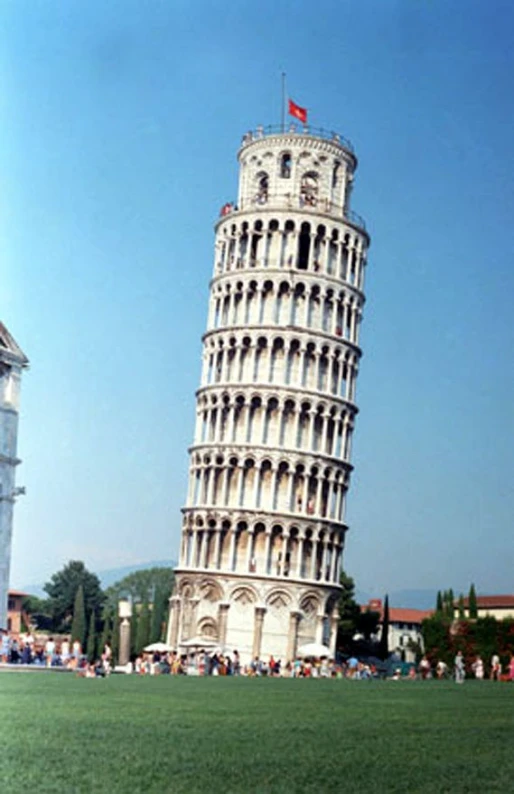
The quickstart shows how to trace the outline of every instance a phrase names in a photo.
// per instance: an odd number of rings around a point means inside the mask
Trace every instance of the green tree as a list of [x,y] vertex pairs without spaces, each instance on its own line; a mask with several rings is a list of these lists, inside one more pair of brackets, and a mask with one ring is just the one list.
[[448,589],[447,610],[447,616],[453,621],[455,610],[455,603],[454,593],[452,588]]
[[157,642],[162,640],[167,616],[167,611],[169,594],[160,588],[156,589],[154,594],[151,618],[151,625],[149,637],[149,643]]
[[94,662],[96,658],[97,649],[96,620],[94,610],[91,613],[88,632],[87,643],[87,649],[86,653],[89,661]]
[[447,616],[434,614],[422,621],[422,631],[423,641],[426,653],[432,663],[437,663],[440,659],[448,664],[453,664],[453,647],[450,632],[451,622]]
[[133,572],[111,586],[106,591],[107,600],[109,604],[116,607],[120,597],[129,598],[134,604],[147,602],[153,603],[155,595],[160,590],[166,600],[171,594],[174,583],[174,573],[172,567],[154,567]]
[[134,656],[138,655],[139,651],[137,646],[138,638],[138,626],[139,620],[138,605],[133,604],[132,617],[130,623],[130,641],[131,655]]
[[33,624],[40,630],[47,631],[52,631],[53,627],[53,618],[48,600],[31,595],[27,595],[22,602],[22,609],[27,621]]
[[355,600],[355,584],[353,578],[341,570],[340,583],[342,590],[338,605],[339,613],[339,621],[337,639],[337,647],[348,651],[356,632],[361,612],[360,607]]
[[104,648],[106,644],[112,645],[113,621],[113,612],[112,608],[105,608],[104,611],[104,618],[99,651],[103,652],[103,648]]
[[382,629],[379,646],[379,656],[384,660],[388,658],[389,654],[388,642],[389,624],[389,605],[388,596],[386,593],[384,604],[382,623]]
[[368,643],[373,636],[377,634],[380,621],[380,613],[369,609],[360,611],[356,626],[357,633],[361,634]]
[[82,586],[85,612],[88,617],[93,610],[99,615],[105,597],[102,591],[98,577],[87,570],[83,562],[79,561],[69,561],[63,569],[52,576],[50,582],[45,584],[44,589],[48,595],[47,599],[49,612],[52,616],[53,630],[58,631],[69,631],[74,611],[74,603],[79,586]]
[[436,606],[436,613],[442,615],[443,613],[443,598],[440,590],[439,589],[437,593]]
[[111,646],[113,663],[114,665],[118,663],[119,653],[119,619],[117,613],[114,613],[112,621],[112,629],[110,645]]
[[458,604],[458,612],[459,620],[464,620],[465,616],[465,611],[464,598],[462,592],[459,597]]
[[83,587],[80,583],[76,592],[73,608],[73,614],[71,628],[72,641],[77,640],[81,643],[83,649],[85,645],[86,633],[86,619],[84,599],[84,592]]
[[474,584],[472,583],[470,587],[468,600],[469,616],[470,618],[474,619],[478,618],[478,610],[476,593]]
[[141,653],[145,646],[149,644],[150,628],[150,613],[148,601],[144,601],[142,605],[138,620],[136,640],[136,652]]

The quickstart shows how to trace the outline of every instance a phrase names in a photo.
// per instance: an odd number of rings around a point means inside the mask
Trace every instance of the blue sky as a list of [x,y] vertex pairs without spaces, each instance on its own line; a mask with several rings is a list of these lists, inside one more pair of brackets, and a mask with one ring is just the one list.
[[352,140],[360,160],[352,208],[365,217],[372,236],[357,400],[360,408],[353,448],[354,475],[346,514],[351,527],[344,564],[362,590],[379,595],[396,588],[467,588],[472,580],[481,592],[513,592],[514,439],[513,209],[513,8],[511,3],[402,0],[237,3],[185,2],[44,2],[16,0],[0,8],[0,275],[0,315],[32,362],[23,384],[18,480],[28,491],[16,507],[11,584],[43,580],[70,558],[83,559],[93,570],[176,556],[194,416],[194,405],[213,256],[213,223],[222,204],[236,196],[236,151],[245,130],[280,120],[280,72],[287,71],[289,95],[308,108],[312,124],[337,130]]

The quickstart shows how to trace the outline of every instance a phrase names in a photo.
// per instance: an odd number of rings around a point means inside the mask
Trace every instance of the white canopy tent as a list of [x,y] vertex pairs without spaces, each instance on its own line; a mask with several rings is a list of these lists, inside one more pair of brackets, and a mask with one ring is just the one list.
[[308,643],[298,647],[296,655],[300,658],[312,658],[317,659],[324,658],[328,658],[332,656],[330,649],[325,645],[318,643]]
[[173,650],[172,647],[162,642],[155,642],[145,647],[143,650],[148,653],[153,652],[165,653]]

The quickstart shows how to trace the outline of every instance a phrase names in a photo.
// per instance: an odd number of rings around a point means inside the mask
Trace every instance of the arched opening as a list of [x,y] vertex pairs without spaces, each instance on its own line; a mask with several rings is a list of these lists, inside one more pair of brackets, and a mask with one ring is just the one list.
[[256,175],[257,185],[256,203],[260,204],[264,204],[268,201],[269,183],[269,175],[265,172],[260,172]]
[[290,152],[285,152],[281,154],[280,161],[280,177],[284,179],[289,179],[291,175],[292,162],[292,158]]
[[298,239],[297,269],[304,270],[308,268],[311,239],[310,232],[310,224],[304,221],[301,225],[300,233]]
[[308,172],[301,178],[300,197],[302,206],[313,207],[317,205],[318,189],[318,176],[316,172]]

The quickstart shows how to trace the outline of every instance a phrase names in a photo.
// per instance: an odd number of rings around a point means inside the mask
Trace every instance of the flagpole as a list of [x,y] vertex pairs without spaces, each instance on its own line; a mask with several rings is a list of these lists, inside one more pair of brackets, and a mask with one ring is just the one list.
[[285,130],[285,89],[286,73],[282,71],[282,101],[281,124],[281,131],[284,132]]

